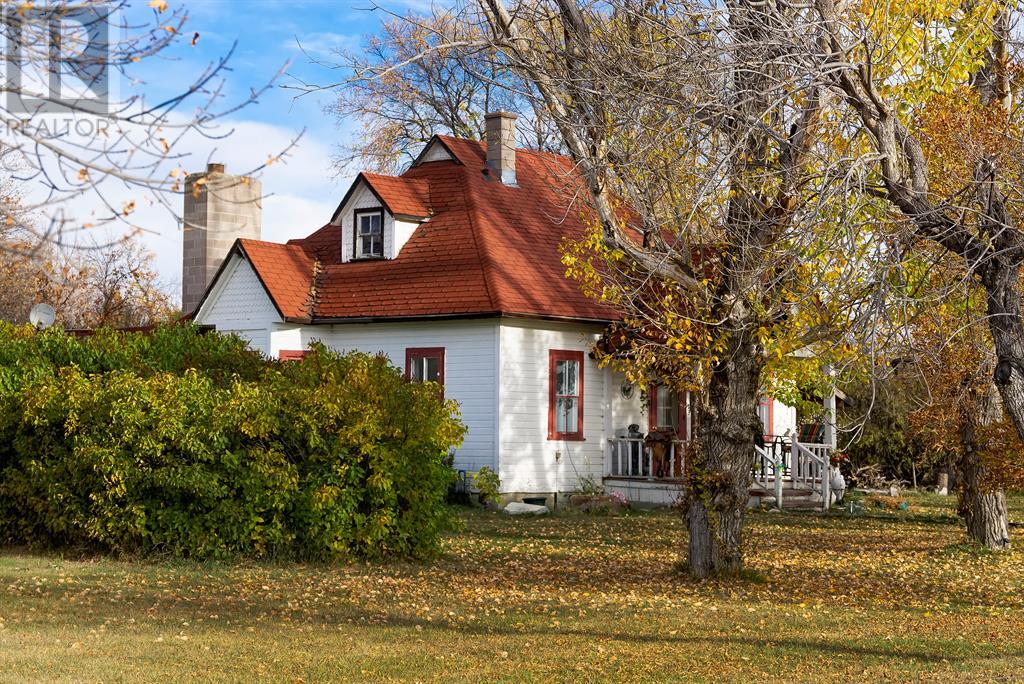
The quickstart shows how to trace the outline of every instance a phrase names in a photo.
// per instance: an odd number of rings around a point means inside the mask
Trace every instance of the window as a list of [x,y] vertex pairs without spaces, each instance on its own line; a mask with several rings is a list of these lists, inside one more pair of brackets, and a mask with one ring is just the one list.
[[282,361],[301,361],[308,353],[308,351],[300,350],[279,350],[279,359]]
[[437,346],[436,348],[406,348],[406,378],[413,382],[433,382],[444,385],[444,359],[445,349]]
[[773,423],[773,402],[772,398],[766,397],[762,397],[759,401],[757,410],[759,418],[763,427],[765,439],[769,440],[774,437],[773,432],[774,428]]
[[550,350],[549,355],[549,439],[574,440],[583,441],[583,353],[574,351]]
[[649,426],[650,430],[672,431],[681,438],[686,438],[686,410],[685,393],[682,402],[677,392],[661,384],[655,384],[650,386],[648,390],[649,404]]
[[378,258],[383,257],[383,212],[378,209],[367,211],[356,211],[354,215],[355,234],[354,247],[354,258]]

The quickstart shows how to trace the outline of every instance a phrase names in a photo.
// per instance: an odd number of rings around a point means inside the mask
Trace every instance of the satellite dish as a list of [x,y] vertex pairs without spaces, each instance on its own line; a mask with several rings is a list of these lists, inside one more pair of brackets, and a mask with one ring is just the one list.
[[31,309],[29,317],[30,323],[37,329],[45,329],[51,326],[55,321],[56,313],[54,308],[48,304],[44,303],[38,303]]

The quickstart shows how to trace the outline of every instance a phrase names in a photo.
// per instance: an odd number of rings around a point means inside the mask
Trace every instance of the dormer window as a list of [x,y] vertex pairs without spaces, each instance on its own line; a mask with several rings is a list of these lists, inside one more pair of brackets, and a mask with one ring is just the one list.
[[384,217],[382,209],[355,211],[354,218],[355,235],[353,256],[355,259],[384,258],[384,242],[383,235]]

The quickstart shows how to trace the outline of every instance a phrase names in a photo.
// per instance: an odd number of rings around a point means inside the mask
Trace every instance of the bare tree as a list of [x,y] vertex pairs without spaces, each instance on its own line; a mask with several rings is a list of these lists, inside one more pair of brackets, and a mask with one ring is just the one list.
[[172,321],[178,311],[152,266],[153,255],[145,250],[137,240],[127,239],[117,244],[94,249],[73,251],[59,266],[62,273],[61,282],[70,283],[74,287],[62,287],[52,298],[58,309],[62,324],[70,328],[137,327]]
[[368,37],[361,51],[339,50],[336,63],[314,60],[346,75],[344,82],[323,86],[300,83],[287,86],[301,93],[331,89],[337,97],[329,109],[341,124],[356,120],[362,125],[354,143],[341,147],[335,161],[342,170],[356,163],[362,168],[390,173],[411,162],[434,133],[471,139],[483,139],[485,113],[500,109],[517,113],[520,138],[540,150],[557,147],[559,141],[542,111],[534,109],[535,100],[528,97],[529,87],[482,39],[481,30],[450,11],[434,7],[429,13],[393,16],[382,24],[382,33]]
[[[807,11],[782,3],[609,3],[559,1],[506,5],[500,0],[484,0],[481,9],[493,45],[512,68],[529,80],[574,160],[582,182],[577,199],[590,206],[595,230],[588,240],[568,247],[565,263],[588,291],[620,308],[624,324],[603,344],[602,358],[621,367],[635,379],[653,378],[697,390],[695,452],[689,460],[686,485],[690,572],[701,577],[742,567],[742,522],[750,484],[755,442],[764,431],[756,412],[759,397],[768,389],[778,390],[787,370],[800,365],[805,378],[821,379],[821,364],[841,362],[847,340],[873,287],[866,269],[872,247],[854,219],[865,206],[845,194],[848,165],[828,142],[835,133],[825,115],[827,94],[819,77],[821,29]],[[816,360],[796,359],[792,354],[813,344]]]
[[[173,196],[184,187],[184,144],[196,136],[213,142],[231,135],[224,120],[256,100],[263,89],[255,90],[238,102],[225,102],[222,81],[230,53],[201,72],[176,95],[154,103],[145,97],[145,85],[132,79],[131,69],[141,61],[162,58],[172,42],[191,39],[185,33],[187,14],[182,10],[168,10],[166,2],[152,2],[152,19],[138,26],[127,21],[126,2],[84,0],[80,2],[4,3],[0,11],[0,32],[3,36],[6,77],[0,85],[0,119],[4,123],[1,144],[11,165],[4,165],[8,179],[20,185],[20,204],[0,203],[0,222],[17,226],[25,237],[25,259],[42,243],[69,245],[115,243],[123,236],[152,229],[134,220],[144,201],[162,206],[171,217],[179,218],[180,201]],[[289,149],[268,151],[268,159],[277,159]],[[119,95],[112,86],[117,83],[125,88]]]

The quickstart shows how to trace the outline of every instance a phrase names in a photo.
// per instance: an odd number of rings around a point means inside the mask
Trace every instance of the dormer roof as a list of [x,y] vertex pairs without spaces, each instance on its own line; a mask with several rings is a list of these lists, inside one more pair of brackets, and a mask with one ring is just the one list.
[[335,211],[332,220],[337,222],[339,212],[341,212],[356,189],[365,184],[387,210],[397,218],[421,220],[431,217],[432,211],[430,207],[429,183],[423,179],[407,178],[403,176],[389,176],[365,172],[359,173]]

